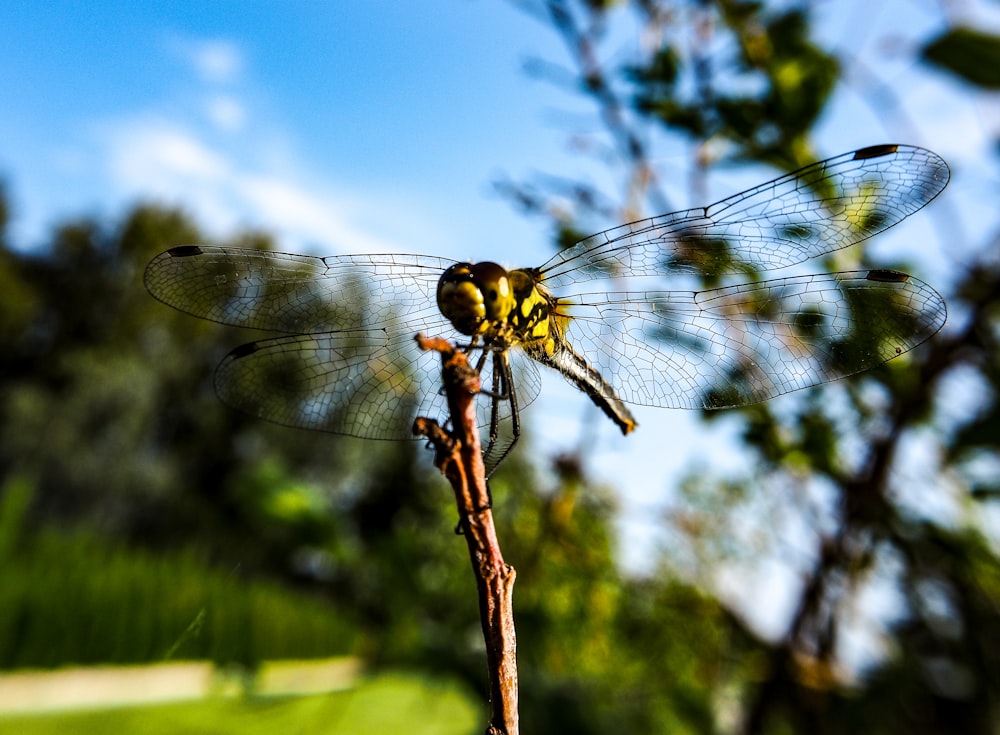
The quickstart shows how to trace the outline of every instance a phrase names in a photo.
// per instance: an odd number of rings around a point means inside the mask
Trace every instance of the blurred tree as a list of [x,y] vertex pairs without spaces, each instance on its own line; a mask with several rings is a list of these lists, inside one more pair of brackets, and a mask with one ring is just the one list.
[[[112,226],[85,219],[59,226],[47,247],[26,254],[10,247],[0,248],[2,335],[3,403],[0,407],[0,474],[31,490],[30,523],[20,530],[25,542],[37,528],[80,529],[162,552],[188,548],[226,572],[245,577],[277,576],[333,601],[369,634],[361,648],[374,664],[420,666],[463,677],[486,696],[475,587],[465,565],[463,545],[451,531],[455,517],[446,491],[415,443],[365,442],[272,426],[226,409],[213,393],[211,375],[219,358],[246,336],[163,307],[141,289],[141,270],[153,255],[172,245],[202,241],[196,226],[181,211],[140,205]],[[494,480],[506,540],[524,572],[519,586],[526,685],[523,706],[556,732],[571,725],[570,710],[594,733],[624,720],[651,725],[711,720],[715,691],[695,686],[700,671],[727,682],[736,678],[729,654],[717,648],[732,636],[751,641],[713,600],[667,581],[667,590],[630,582],[615,565],[611,528],[614,509],[567,464],[553,489],[543,489],[520,452]],[[644,643],[657,632],[663,609],[671,609],[691,638],[651,657]],[[76,650],[44,650],[45,659],[0,641],[10,660],[50,664],[80,657]],[[641,698],[607,699],[599,716],[591,712],[592,697],[606,691],[627,691],[641,682]],[[677,687],[650,686],[648,668],[687,672]],[[139,660],[164,648],[152,643],[142,651],[109,651],[107,660]],[[235,241],[243,246],[270,247],[266,238],[248,233]],[[100,640],[89,641],[87,660],[101,661]],[[59,618],[39,615],[32,636],[45,641],[44,620]],[[99,579],[106,570],[94,568],[95,589],[115,581]],[[716,646],[714,663],[705,668],[705,647]],[[61,602],[40,597],[44,609],[59,609]],[[123,596],[104,595],[109,606]],[[4,543],[17,545],[8,529]]]
[[[363,442],[269,425],[232,412],[218,401],[211,386],[211,373],[221,356],[243,338],[230,330],[177,313],[153,301],[140,286],[141,269],[152,255],[172,245],[201,241],[197,229],[181,211],[140,205],[113,227],[84,219],[58,227],[49,246],[28,255],[5,246],[0,252],[0,277],[11,285],[2,290],[4,399],[0,412],[0,472],[8,479],[0,488],[29,488],[31,524],[19,529],[24,543],[42,538],[33,528],[82,529],[167,554],[183,548],[239,577],[276,576],[328,599],[367,633],[360,649],[374,665],[420,667],[461,677],[487,697],[475,591],[446,491],[415,443]],[[572,462],[559,464],[552,483],[544,485],[521,451],[493,480],[504,543],[522,571],[517,600],[524,683],[521,698],[526,720],[550,732],[602,732],[625,722],[632,731],[700,732],[714,728],[719,695],[741,685],[748,659],[734,655],[758,646],[740,623],[709,597],[669,578],[632,581],[616,566],[612,529],[614,509],[605,491],[592,487]],[[49,665],[80,658],[79,647],[34,652],[0,640],[8,660]],[[137,660],[162,654],[163,644],[152,641],[140,651],[108,651],[107,660]],[[31,628],[34,640],[65,640],[45,633],[44,624],[61,616],[39,614]],[[61,585],[38,587],[37,603],[47,612],[64,603],[43,593]],[[15,531],[3,533],[8,564],[17,564]],[[94,568],[94,590],[122,587]],[[86,641],[87,661],[101,661],[101,639]],[[267,238],[244,234],[238,244],[269,248]],[[93,592],[111,607],[130,597]],[[66,567],[76,581],[86,562]],[[24,590],[33,566],[16,575]],[[79,561],[100,556],[80,547]],[[137,612],[107,611],[109,620]],[[21,593],[0,585],[7,600]]]
[[[1000,662],[989,641],[1000,622],[996,530],[982,504],[996,497],[998,482],[997,336],[1000,332],[1000,230],[983,247],[955,244],[974,262],[954,278],[950,328],[912,355],[852,379],[738,411],[753,470],[744,477],[693,473],[669,508],[665,573],[696,581],[706,594],[720,594],[739,610],[756,605],[751,583],[777,564],[801,576],[796,604],[785,631],[743,679],[730,728],[743,732],[995,732],[1000,725]],[[525,0],[516,3],[549,24],[565,43],[571,68],[536,62],[531,67],[592,99],[604,130],[577,135],[589,141],[581,149],[611,153],[623,182],[620,197],[608,196],[580,181],[502,182],[501,187],[519,205],[553,219],[559,245],[571,244],[604,217],[620,221],[669,210],[647,143],[665,134],[689,141],[694,153],[693,198],[702,198],[706,166],[719,160],[757,162],[793,169],[816,157],[811,131],[854,59],[839,59],[816,40],[811,3],[706,1],[593,3],[582,0]],[[912,45],[922,58],[975,86],[994,88],[1000,37],[963,25]],[[637,29],[643,45],[622,64],[619,49],[608,49],[620,23]],[[721,593],[732,579],[746,579],[742,601]],[[893,602],[890,613],[878,613],[872,599]],[[725,719],[718,717],[698,731],[714,732]],[[856,656],[858,639],[875,640]]]
[[615,512],[612,490],[588,484],[576,457],[564,456],[555,461],[552,483],[539,492],[529,490],[530,483],[498,483],[495,493],[507,558],[517,560],[519,581],[515,597],[522,725],[527,730],[550,733],[694,733],[717,732],[724,726],[730,698],[752,678],[762,647],[754,635],[716,600],[668,572],[648,578],[631,577],[615,563],[614,540],[608,521]]
[[[0,475],[32,477],[36,486],[30,515],[36,524],[77,526],[152,548],[194,547],[223,567],[282,576],[306,584],[319,584],[332,597],[352,596],[366,581],[335,562],[354,560],[369,540],[394,532],[406,513],[439,519],[426,472],[415,476],[416,446],[367,445],[330,436],[284,429],[253,420],[221,405],[214,393],[211,376],[218,360],[237,343],[233,331],[177,313],[150,298],[141,285],[141,271],[154,254],[179,243],[200,242],[198,230],[181,211],[140,205],[113,227],[84,219],[59,227],[48,245],[29,254],[6,247],[0,250],[0,312],[3,401],[0,410]],[[247,233],[235,241],[242,246],[270,247],[266,237]]]

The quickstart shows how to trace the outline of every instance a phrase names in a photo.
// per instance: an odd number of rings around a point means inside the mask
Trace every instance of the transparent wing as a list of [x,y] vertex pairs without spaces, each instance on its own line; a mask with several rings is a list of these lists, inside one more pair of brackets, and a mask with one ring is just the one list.
[[435,292],[440,274],[454,262],[443,258],[408,255],[362,255],[319,257],[246,249],[199,246],[174,247],[154,258],[146,268],[145,285],[152,295],[168,305],[195,316],[235,326],[299,334],[358,329],[390,329],[393,333],[411,330],[411,324],[437,324],[450,335],[455,332],[437,310]]
[[715,409],[750,404],[867,370],[914,348],[941,329],[946,319],[946,303],[936,291],[918,279],[894,271],[876,270],[792,277],[702,291],[661,291],[583,294],[565,309],[571,317],[566,333],[567,341],[606,377],[626,402],[650,406]]
[[667,214],[623,225],[594,235],[557,254],[539,269],[547,287],[557,290],[585,280],[614,276],[717,275],[760,272],[785,267],[859,242],[893,226],[934,199],[947,184],[950,174],[946,162],[933,152],[912,146],[884,145],[857,150],[806,167],[703,208]]
[[434,356],[419,351],[413,339],[417,331],[453,339],[457,333],[436,308],[435,293],[438,277],[451,261],[433,257],[397,255],[369,255],[318,257],[255,250],[188,245],[159,254],[147,267],[144,280],[149,291],[162,302],[189,314],[234,326],[283,332],[288,336],[254,342],[233,350],[216,369],[216,390],[226,403],[254,416],[281,424],[370,438],[411,438],[412,420],[418,410],[435,417],[444,416],[444,402],[439,395],[440,367]]
[[225,403],[251,415],[284,425],[375,439],[411,439],[414,416],[423,415],[440,418],[447,415],[444,397],[440,393],[440,357],[436,354],[419,350],[412,334],[391,333],[381,330],[354,330],[306,335],[290,335],[246,344],[232,351],[220,364],[216,373],[216,390]]
[[[216,371],[216,390],[226,403],[253,416],[284,425],[377,439],[412,439],[411,426],[415,416],[447,417],[446,403],[440,391],[440,357],[418,350],[413,337],[418,332],[465,342],[437,309],[435,292],[440,275],[453,261],[435,257],[404,255],[365,255],[318,257],[245,249],[187,245],[164,252],[152,260],[145,272],[146,287],[157,299],[188,314],[234,326],[282,332],[288,335],[249,343],[230,352]],[[532,362],[519,352],[511,358],[522,381],[517,390],[523,406],[538,396],[540,377]],[[489,400],[479,400],[480,425],[489,425]],[[510,407],[500,401],[501,421],[510,422]],[[489,362],[482,378],[489,387],[492,370]]]
[[[443,420],[448,416],[446,400],[441,391],[441,369],[439,353],[421,351],[413,338],[415,331],[403,333],[378,329],[283,336],[245,344],[227,355],[217,369],[215,383],[217,392],[224,402],[250,415],[284,425],[375,439],[411,439],[413,418],[421,415]],[[516,373],[518,396],[523,407],[538,395],[541,380],[536,367],[518,350],[510,352]],[[477,403],[480,426],[489,427],[491,400],[484,394]],[[502,424],[510,424],[509,402],[500,400],[499,405]],[[408,328],[428,332],[437,321],[422,324],[407,320]],[[493,369],[487,366],[482,374],[483,385],[489,388]]]

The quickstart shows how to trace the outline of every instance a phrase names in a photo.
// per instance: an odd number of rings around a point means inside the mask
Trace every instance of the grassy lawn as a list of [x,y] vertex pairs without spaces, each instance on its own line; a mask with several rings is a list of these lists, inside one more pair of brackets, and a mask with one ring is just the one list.
[[488,710],[454,685],[427,680],[413,675],[393,674],[369,678],[350,690],[320,696],[275,698],[214,698],[187,703],[25,716],[0,716],[0,731],[29,735],[106,735],[215,735],[219,734],[262,735],[379,735],[397,733],[412,735],[465,735],[485,729]]

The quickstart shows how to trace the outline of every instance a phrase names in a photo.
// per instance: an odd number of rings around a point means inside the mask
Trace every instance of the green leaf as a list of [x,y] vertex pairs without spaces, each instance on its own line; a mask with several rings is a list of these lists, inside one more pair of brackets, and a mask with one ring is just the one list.
[[980,31],[967,28],[956,28],[946,32],[928,44],[923,51],[924,59],[978,86],[993,89],[1000,88],[1000,36],[984,33]]

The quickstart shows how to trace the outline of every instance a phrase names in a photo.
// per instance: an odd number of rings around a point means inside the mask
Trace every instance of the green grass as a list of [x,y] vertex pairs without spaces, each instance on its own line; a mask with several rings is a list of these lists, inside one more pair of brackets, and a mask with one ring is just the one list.
[[344,611],[327,602],[266,581],[240,578],[235,572],[207,567],[193,551],[157,554],[111,545],[82,533],[36,532],[17,545],[3,537],[3,512],[0,508],[0,657],[0,670],[59,667],[69,665],[136,664],[170,660],[209,660],[221,664],[238,663],[251,667],[264,660],[328,657],[352,653],[358,633]]
[[0,731],[29,735],[218,735],[226,734],[255,735],[389,735],[396,732],[411,735],[467,735],[485,729],[488,716],[486,709],[456,685],[405,674],[385,674],[366,680],[351,690],[320,696],[286,698],[210,699],[188,703],[41,715],[0,717]]

